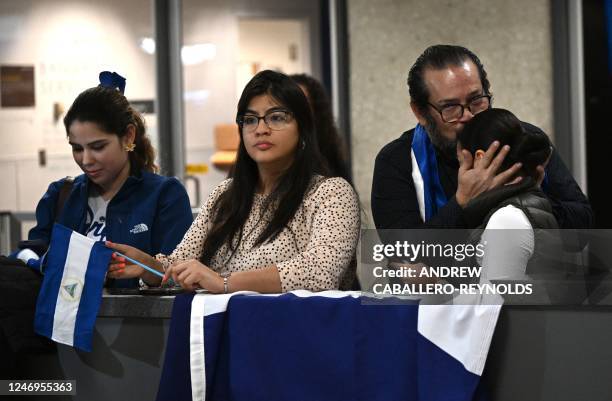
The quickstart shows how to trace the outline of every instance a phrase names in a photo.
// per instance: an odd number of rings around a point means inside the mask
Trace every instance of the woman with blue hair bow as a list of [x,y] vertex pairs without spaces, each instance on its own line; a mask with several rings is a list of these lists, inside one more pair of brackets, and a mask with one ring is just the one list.
[[[72,179],[67,178],[51,183],[36,209],[36,226],[29,232],[28,241],[23,241],[28,247],[16,253],[20,259],[35,259],[46,251],[55,221],[94,240],[109,240],[128,244],[142,251],[155,254],[173,251],[193,221],[187,192],[177,179],[159,176],[154,161],[154,150],[146,134],[143,117],[132,108],[124,95],[125,79],[115,73],[105,72],[100,75],[100,85],[86,90],[77,97],[63,120],[74,160],[84,173]],[[0,378],[19,377],[18,361],[23,353],[49,351],[47,340],[33,333],[34,305],[41,279],[39,275],[25,266],[14,266],[2,266],[2,288],[0,302],[0,354],[4,355],[0,363]],[[146,282],[147,277],[135,276],[121,279],[122,261],[114,259],[109,268],[106,285],[110,287],[137,287],[141,278]]]
[[[140,114],[132,108],[124,95],[125,79],[116,73],[104,72],[100,74],[100,85],[86,90],[78,96],[64,117],[64,123],[74,159],[84,174],[76,177],[71,185],[64,179],[52,183],[36,208],[37,225],[29,232],[29,239],[48,245],[54,221],[96,240],[108,240],[128,244],[148,253],[172,252],[193,221],[187,192],[177,179],[156,175],[157,167],[154,163],[155,152],[145,132],[144,120]],[[107,285],[113,287],[137,287],[139,278],[119,279],[119,272],[111,271],[107,277],[113,279]],[[57,207],[62,189],[68,185],[69,189],[60,211]]]

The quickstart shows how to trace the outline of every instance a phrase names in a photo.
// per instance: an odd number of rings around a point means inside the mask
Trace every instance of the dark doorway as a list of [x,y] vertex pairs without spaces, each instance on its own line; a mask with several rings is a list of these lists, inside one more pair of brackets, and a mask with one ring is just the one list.
[[586,134],[587,152],[587,179],[589,196],[595,215],[596,228],[612,228],[612,208],[609,204],[611,183],[609,169],[610,154],[612,150],[612,132],[610,116],[612,112],[612,0],[583,0],[584,58]]

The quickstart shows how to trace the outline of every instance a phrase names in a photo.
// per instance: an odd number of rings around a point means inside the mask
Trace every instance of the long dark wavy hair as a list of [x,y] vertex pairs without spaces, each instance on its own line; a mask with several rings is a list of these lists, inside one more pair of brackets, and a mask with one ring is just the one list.
[[127,134],[128,124],[134,125],[136,134],[134,139],[135,149],[129,155],[131,174],[137,174],[142,171],[157,172],[158,168],[154,163],[155,157],[155,151],[147,135],[143,117],[130,104],[126,97],[116,89],[102,86],[98,86],[86,90],[79,94],[66,114],[63,121],[68,135],[71,124],[75,121],[95,123],[101,130],[122,138]]
[[340,135],[334,118],[330,100],[326,90],[320,82],[311,76],[304,74],[292,74],[291,78],[306,89],[309,102],[313,112],[315,128],[320,151],[328,166],[332,175],[342,177],[351,183],[351,179],[348,166],[348,152],[345,143]]
[[265,70],[254,76],[244,89],[238,103],[236,119],[239,126],[240,140],[236,161],[229,175],[232,179],[228,187],[218,198],[212,208],[212,226],[203,245],[201,260],[207,266],[222,244],[228,243],[232,256],[242,239],[244,226],[250,214],[259,176],[257,164],[248,154],[243,141],[243,129],[240,122],[252,99],[261,95],[268,95],[291,112],[297,123],[299,138],[294,159],[290,167],[282,174],[273,190],[264,203],[263,214],[271,207],[275,208],[272,218],[256,241],[255,246],[274,240],[283,230],[295,215],[309,189],[314,175],[329,176],[329,172],[321,158],[313,125],[312,113],[307,99],[298,85],[286,75],[275,71]]

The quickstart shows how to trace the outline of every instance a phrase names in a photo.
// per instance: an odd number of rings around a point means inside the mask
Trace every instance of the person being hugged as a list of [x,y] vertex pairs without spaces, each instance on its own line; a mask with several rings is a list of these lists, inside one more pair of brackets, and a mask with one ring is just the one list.
[[476,166],[483,161],[491,144],[496,141],[502,146],[509,146],[510,150],[497,170],[502,172],[518,162],[521,167],[512,178],[511,182],[503,186],[485,191],[473,199],[466,205],[464,214],[469,225],[477,228],[472,235],[474,242],[479,242],[483,250],[477,261],[483,268],[481,279],[513,279],[526,280],[535,275],[552,270],[547,268],[553,254],[562,251],[557,248],[559,241],[554,237],[559,225],[550,202],[540,187],[542,177],[539,173],[538,166],[546,166],[551,156],[552,146],[547,136],[542,132],[534,132],[525,130],[516,116],[508,110],[496,108],[490,108],[473,117],[458,136],[457,154],[458,160],[467,157],[473,159]]
[[[123,244],[107,244],[112,248],[138,261],[165,273],[164,281],[171,278],[187,290],[206,289],[213,293],[223,293],[246,290],[268,293],[277,293],[300,289],[315,291],[340,288],[355,275],[348,268],[355,251],[360,225],[359,203],[355,191],[345,179],[338,177],[330,178],[319,152],[308,100],[297,84],[284,74],[267,70],[256,74],[245,88],[238,103],[236,120],[240,130],[240,144],[236,161],[229,178],[215,188],[201,209],[200,213],[179,245],[170,255],[159,254],[154,257]],[[155,276],[136,265],[128,265],[123,274]]]

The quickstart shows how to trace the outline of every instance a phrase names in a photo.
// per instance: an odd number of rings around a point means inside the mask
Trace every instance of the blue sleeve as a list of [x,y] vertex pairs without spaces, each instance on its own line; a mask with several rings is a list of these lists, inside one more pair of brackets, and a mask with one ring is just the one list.
[[41,240],[48,244],[50,240],[51,233],[55,219],[55,210],[59,195],[59,193],[65,179],[64,179],[51,183],[43,197],[40,200],[36,208],[36,225],[29,231],[28,240]]
[[156,216],[153,227],[152,240],[152,254],[162,253],[168,255],[173,251],[180,242],[191,224],[193,220],[189,199],[186,191],[182,184],[175,178],[171,178],[165,183],[159,198]]

